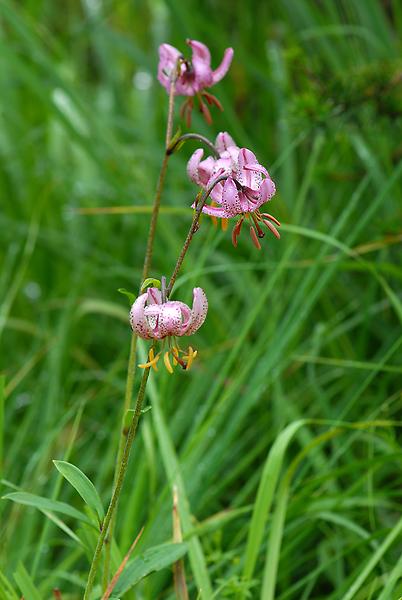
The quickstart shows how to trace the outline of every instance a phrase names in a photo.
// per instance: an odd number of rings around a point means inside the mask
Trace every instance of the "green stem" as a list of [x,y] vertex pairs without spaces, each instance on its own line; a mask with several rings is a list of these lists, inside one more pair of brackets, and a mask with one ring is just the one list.
[[[152,258],[155,235],[163,188],[169,159],[168,148],[172,137],[174,110],[175,80],[172,78],[169,94],[169,102],[166,133],[165,152],[160,171],[154,199],[150,225],[148,236],[143,268],[141,284],[149,275]],[[127,433],[125,426],[125,420],[127,412],[131,407],[136,365],[137,336],[133,331],[131,339],[125,394],[119,441],[114,480],[114,488],[116,485],[116,478],[122,458],[126,443]],[[108,582],[110,569],[111,549],[115,524],[115,515],[113,515],[110,525],[108,539],[110,543],[106,545],[105,560],[103,575],[103,589],[106,589]]]
[[101,531],[97,543],[88,577],[87,585],[84,596],[84,600],[90,600],[95,578],[100,562],[102,550],[111,520],[116,511],[129,461],[130,451],[135,437],[145,395],[146,386],[149,375],[150,369],[145,369],[142,378],[136,401],[133,417],[127,433],[127,437],[117,476],[116,483],[112,497],[104,520],[102,524]]
[[184,259],[194,235],[198,230],[200,217],[205,203],[216,184],[229,178],[228,175],[221,175],[215,179],[196,202],[196,208],[191,226],[178,258],[172,275],[166,290],[166,296],[169,297]]
[[219,153],[212,142],[207,138],[201,134],[193,133],[186,133],[177,138],[169,147],[166,154],[173,154],[175,150],[179,144],[188,140],[192,140],[193,139],[199,141],[208,147],[211,152],[215,157],[215,158],[219,159],[220,157]]
[[148,277],[152,259],[153,250],[157,221],[158,219],[162,192],[170,154],[168,152],[170,141],[172,136],[174,104],[175,80],[172,78],[169,96],[169,103],[167,123],[165,148],[165,152],[159,176],[153,207],[148,237],[142,276],[142,282]]

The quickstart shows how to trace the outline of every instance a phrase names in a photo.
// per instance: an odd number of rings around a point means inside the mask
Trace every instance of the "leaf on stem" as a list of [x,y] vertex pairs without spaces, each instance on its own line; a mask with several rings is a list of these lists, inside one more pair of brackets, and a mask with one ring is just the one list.
[[53,462],[58,470],[69,483],[73,486],[83,499],[86,504],[95,511],[100,522],[101,522],[104,516],[104,510],[98,493],[95,487],[88,477],[76,466],[67,462],[58,460],[54,460]]

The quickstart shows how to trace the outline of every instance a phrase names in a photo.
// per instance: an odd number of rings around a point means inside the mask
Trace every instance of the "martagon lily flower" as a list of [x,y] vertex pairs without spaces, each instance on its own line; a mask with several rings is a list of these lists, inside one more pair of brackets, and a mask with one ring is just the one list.
[[168,44],[162,44],[159,48],[158,80],[169,93],[172,80],[176,75],[175,86],[175,94],[189,97],[182,106],[181,114],[186,117],[188,126],[191,121],[191,113],[193,106],[193,97],[197,96],[200,110],[209,124],[212,122],[209,110],[203,99],[210,105],[214,104],[222,110],[220,102],[204,88],[211,87],[220,81],[226,74],[231,64],[233,56],[233,48],[226,48],[222,62],[216,69],[212,71],[210,51],[207,46],[198,41],[188,39],[187,43],[193,51],[191,60],[185,58],[179,50]]
[[198,353],[191,346],[185,351],[180,348],[177,337],[188,336],[196,332],[205,321],[208,308],[208,303],[206,295],[202,288],[193,288],[193,305],[191,310],[186,303],[178,301],[164,301],[160,290],[152,286],[143,294],[138,297],[133,304],[130,311],[130,322],[132,329],[144,340],[162,340],[162,350],[155,355],[152,347],[149,353],[149,359],[147,363],[138,365],[142,368],[152,368],[157,371],[157,363],[162,353],[167,370],[173,374],[173,369],[170,359],[171,357],[174,366],[179,364],[184,370],[189,370]]
[[[218,182],[213,188],[210,195],[212,203],[203,207],[202,212],[215,218],[228,219],[234,217],[239,217],[232,231],[232,245],[237,246],[239,236],[244,220],[251,220],[250,235],[255,246],[261,250],[259,239],[265,237],[265,232],[260,225],[264,225],[279,239],[280,235],[275,225],[280,226],[280,222],[270,214],[259,210],[262,205],[271,200],[276,191],[275,185],[264,166],[259,164],[254,153],[245,148],[238,148],[229,134],[224,132],[218,135],[215,144],[216,149],[219,154],[219,158],[208,157],[202,161],[204,150],[200,148],[194,152],[189,161],[187,167],[189,178],[204,189],[210,186],[214,180],[221,176],[227,176],[227,180]],[[197,207],[195,202],[193,208]]]

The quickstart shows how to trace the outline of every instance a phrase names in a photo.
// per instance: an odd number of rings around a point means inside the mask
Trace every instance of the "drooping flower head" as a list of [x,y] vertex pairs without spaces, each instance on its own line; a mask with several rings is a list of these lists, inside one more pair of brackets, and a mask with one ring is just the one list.
[[205,189],[216,179],[221,176],[227,176],[227,180],[218,182],[211,191],[210,197],[212,201],[209,205],[204,205],[202,212],[216,218],[227,219],[240,216],[233,229],[232,234],[232,241],[235,247],[245,218],[252,220],[254,224],[250,225],[250,234],[255,247],[261,248],[258,238],[264,237],[265,233],[261,227],[263,223],[278,239],[280,235],[273,223],[279,226],[279,221],[270,214],[260,212],[260,207],[272,198],[276,190],[275,185],[264,166],[259,164],[257,159],[253,152],[245,148],[238,148],[228,133],[224,132],[218,135],[215,144],[215,148],[219,154],[219,158],[208,157],[202,161],[204,151],[200,148],[194,152],[187,165],[187,171],[191,180]]
[[[184,369],[188,370],[197,354],[190,346],[186,352],[181,349],[176,338],[191,335],[199,329],[205,320],[208,308],[208,303],[205,292],[199,287],[193,289],[193,305],[191,310],[186,303],[178,301],[163,301],[162,293],[159,289],[152,287],[136,299],[130,310],[130,323],[133,330],[140,337],[147,340],[161,340],[164,350],[164,359],[165,365],[169,372],[173,372],[170,360],[171,355],[174,365],[180,364]],[[145,368],[153,367],[157,371],[156,365],[162,352],[160,352],[155,356],[151,348],[148,363],[139,366]]]
[[211,57],[208,47],[199,41],[187,39],[187,43],[193,52],[191,60],[185,58],[179,50],[168,44],[162,44],[159,48],[158,80],[166,90],[170,92],[171,83],[175,78],[175,94],[189,97],[182,107],[182,116],[186,117],[187,122],[191,121],[191,113],[193,106],[193,97],[197,96],[200,110],[207,121],[212,122],[208,107],[203,100],[204,97],[208,104],[214,104],[222,109],[220,102],[205,89],[217,84],[226,74],[230,66],[233,55],[233,48],[226,48],[222,62],[214,71],[211,67]]

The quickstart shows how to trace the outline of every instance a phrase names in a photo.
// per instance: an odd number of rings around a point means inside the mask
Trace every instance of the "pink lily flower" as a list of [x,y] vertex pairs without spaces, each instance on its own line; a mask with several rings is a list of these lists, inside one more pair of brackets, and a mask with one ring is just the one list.
[[[181,349],[176,339],[178,337],[191,335],[199,329],[205,320],[208,308],[208,301],[204,291],[199,287],[193,289],[193,305],[191,310],[186,303],[178,301],[163,301],[161,291],[156,288],[150,288],[136,299],[130,310],[130,323],[133,330],[142,339],[162,340],[163,344],[167,342],[168,350],[164,352],[164,363],[169,372],[174,373],[170,361],[170,355],[172,356],[174,365],[180,364],[184,369],[188,370],[197,354],[190,346],[186,352]],[[157,371],[156,364],[160,357],[161,351],[155,356],[151,348],[148,362],[139,366],[143,368],[153,367]]]
[[214,218],[228,219],[233,217],[240,216],[232,231],[232,241],[235,248],[245,218],[252,220],[254,224],[250,225],[250,235],[255,246],[262,249],[258,238],[264,237],[265,233],[261,227],[263,223],[279,240],[280,234],[273,223],[280,227],[280,222],[270,214],[261,212],[260,207],[265,203],[271,200],[276,191],[275,185],[264,166],[259,164],[253,152],[245,148],[239,149],[227,133],[220,133],[217,138],[215,146],[220,156],[216,159],[209,157],[203,160],[203,150],[199,149],[194,152],[189,161],[187,167],[189,178],[203,188],[207,188],[218,176],[227,175],[227,179],[216,184],[210,195],[212,203],[203,207],[202,212]]
[[219,158],[217,159],[210,156],[203,160],[204,150],[200,148],[196,150],[190,158],[187,165],[187,172],[189,177],[193,182],[202,187],[207,187],[208,183],[216,177],[218,172],[229,175],[236,169],[238,157],[240,150],[236,145],[231,136],[226,132],[220,132],[217,136],[214,146],[219,154]]
[[211,87],[220,81],[226,74],[231,64],[233,56],[233,48],[226,48],[222,62],[214,71],[211,67],[211,57],[208,47],[199,41],[187,39],[187,43],[193,51],[191,60],[185,59],[181,52],[169,44],[162,44],[159,48],[158,80],[169,94],[172,78],[177,74],[175,85],[175,94],[190,97],[183,105],[181,112],[186,118],[188,125],[191,121],[191,113],[193,106],[193,96],[197,96],[200,109],[208,123],[213,122],[208,108],[201,98],[204,97],[208,104],[213,104],[222,109],[220,102],[204,88]]
[[188,39],[186,42],[192,50],[192,57],[191,61],[185,59],[180,51],[168,44],[162,44],[159,48],[159,55],[160,59],[158,67],[158,79],[162,85],[169,93],[170,89],[171,78],[180,59],[179,73],[175,87],[176,95],[193,96],[202,91],[204,88],[213,86],[221,80],[226,74],[232,61],[233,55],[233,48],[228,48],[225,50],[223,60],[217,69],[211,70],[211,58],[209,50],[206,45],[195,40]]

